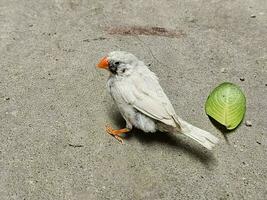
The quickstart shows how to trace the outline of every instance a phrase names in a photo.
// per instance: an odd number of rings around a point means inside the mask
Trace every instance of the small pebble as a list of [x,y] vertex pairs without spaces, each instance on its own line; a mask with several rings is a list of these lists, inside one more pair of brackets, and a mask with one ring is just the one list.
[[10,114],[16,117],[18,112],[14,110],[15,111],[11,111]]
[[222,73],[226,73],[226,69],[225,68],[221,68],[220,72]]
[[10,100],[10,98],[8,97],[6,98],[4,99],[6,100]]
[[193,18],[188,20],[190,21],[188,22],[194,23],[198,22],[196,21],[198,20]]
[[261,145],[261,142],[257,141],[255,142],[260,145]]
[[243,78],[240,78],[240,81],[245,81],[245,78],[241,77]]
[[245,120],[245,125],[249,127],[253,126],[252,125],[252,122],[248,120],[246,122]]
[[256,15],[251,15],[250,18],[256,18]]

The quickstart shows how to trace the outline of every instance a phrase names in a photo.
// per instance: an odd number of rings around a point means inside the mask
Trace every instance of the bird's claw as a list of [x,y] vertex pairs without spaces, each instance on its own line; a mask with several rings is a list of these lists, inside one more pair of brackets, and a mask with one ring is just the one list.
[[119,136],[118,135],[117,130],[114,130],[110,125],[106,125],[106,132],[110,135],[114,137],[114,138],[122,144],[124,144],[123,139]]

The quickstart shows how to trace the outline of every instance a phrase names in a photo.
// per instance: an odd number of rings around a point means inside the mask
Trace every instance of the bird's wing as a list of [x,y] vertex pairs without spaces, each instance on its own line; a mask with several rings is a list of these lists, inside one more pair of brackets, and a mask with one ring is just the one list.
[[154,119],[162,122],[168,125],[175,127],[178,125],[180,126],[180,123],[173,107],[168,98],[161,87],[155,74],[148,69],[138,73],[133,74],[125,80],[127,82],[117,84],[117,88],[125,101],[130,104],[139,111],[148,116]]

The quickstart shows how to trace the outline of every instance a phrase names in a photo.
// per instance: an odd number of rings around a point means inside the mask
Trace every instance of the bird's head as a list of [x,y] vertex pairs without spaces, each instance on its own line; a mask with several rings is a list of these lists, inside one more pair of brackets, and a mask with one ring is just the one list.
[[110,53],[106,57],[102,58],[97,67],[108,70],[109,71],[113,74],[116,75],[122,75],[120,76],[128,75],[131,73],[134,67],[138,66],[138,63],[139,65],[141,61],[140,61],[132,54],[127,52],[121,51],[114,51]]

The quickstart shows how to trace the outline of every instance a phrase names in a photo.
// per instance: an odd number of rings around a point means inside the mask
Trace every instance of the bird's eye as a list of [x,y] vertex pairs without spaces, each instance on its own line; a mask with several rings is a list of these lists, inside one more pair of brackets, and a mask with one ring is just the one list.
[[122,73],[123,73],[127,70],[125,69],[126,68],[122,69]]
[[118,65],[121,63],[118,61],[117,61],[113,64]]

